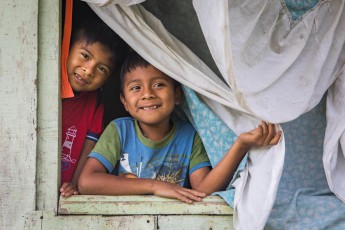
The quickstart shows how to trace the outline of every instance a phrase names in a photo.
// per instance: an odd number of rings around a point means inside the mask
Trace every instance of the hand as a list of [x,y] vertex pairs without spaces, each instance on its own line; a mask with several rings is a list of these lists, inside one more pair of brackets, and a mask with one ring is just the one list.
[[64,182],[61,187],[60,190],[62,196],[67,197],[68,197],[72,195],[79,195],[79,192],[77,186],[76,186],[72,183],[68,182]]
[[250,148],[255,147],[259,147],[273,145],[277,144],[279,142],[281,135],[281,131],[277,132],[276,132],[274,124],[266,123],[267,122],[263,122],[255,129],[251,130],[251,131],[246,133],[242,133],[239,137],[238,140],[241,144],[242,147],[248,150]]
[[153,194],[161,197],[170,198],[174,198],[182,201],[186,203],[192,204],[195,201],[200,202],[198,201],[202,201],[202,198],[207,197],[205,193],[201,192],[191,189],[184,188],[178,185],[167,182],[159,181],[155,181]]

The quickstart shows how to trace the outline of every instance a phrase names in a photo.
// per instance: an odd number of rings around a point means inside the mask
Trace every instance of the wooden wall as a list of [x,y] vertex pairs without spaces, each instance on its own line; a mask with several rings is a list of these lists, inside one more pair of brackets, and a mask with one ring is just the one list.
[[[58,153],[58,131],[59,103],[58,99],[59,77],[58,67],[60,28],[59,29],[60,9],[58,0],[43,1],[33,0],[1,0],[0,5],[0,121],[0,144],[1,148],[0,173],[0,229],[23,229],[26,215],[44,206],[48,209],[56,209],[57,203],[57,183],[56,172]],[[47,161],[42,166],[43,158],[52,159]],[[42,178],[43,172],[47,175]]]
[[37,140],[37,86],[38,80],[37,75],[38,53],[38,0],[27,0],[23,1],[9,0],[2,0],[0,4],[0,101],[1,108],[0,123],[0,144],[1,148],[0,173],[0,196],[0,229],[21,229],[24,219],[25,214],[35,209],[35,183]]

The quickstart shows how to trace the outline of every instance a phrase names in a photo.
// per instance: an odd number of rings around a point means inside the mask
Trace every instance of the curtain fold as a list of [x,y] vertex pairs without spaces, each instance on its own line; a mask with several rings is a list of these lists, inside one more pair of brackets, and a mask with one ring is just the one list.
[[[183,44],[170,34],[158,20],[141,6],[135,4],[143,1],[109,1],[85,0],[98,15],[137,52],[154,66],[186,86],[185,93],[190,100],[189,104],[198,105],[204,103],[210,111],[198,106],[189,108],[195,125],[211,158],[218,159],[224,155],[224,149],[238,134],[253,129],[263,120],[274,123],[281,123],[293,120],[316,106],[330,86],[327,109],[327,125],[324,149],[324,166],[330,188],[344,201],[345,193],[345,182],[340,178],[344,174],[345,162],[342,147],[345,143],[343,135],[345,123],[344,119],[345,107],[343,72],[345,57],[344,43],[345,39],[345,23],[344,0],[321,1],[296,21],[292,20],[285,5],[281,1],[273,0],[252,1],[248,0],[237,1],[223,0],[216,1],[194,0],[193,4],[209,49],[222,76],[223,81]],[[251,150],[248,155],[247,162],[232,186],[237,189],[233,201],[234,211],[234,223],[236,229],[263,229],[273,205],[284,163],[285,151],[285,141],[283,136],[278,145],[268,148]],[[220,147],[211,136],[217,134],[210,118],[208,123],[206,118],[215,116],[220,119],[218,124],[225,124],[225,129],[219,141],[228,143]],[[192,102],[200,99],[203,103]],[[226,133],[233,132],[230,138]],[[280,125],[276,127],[281,130]]]

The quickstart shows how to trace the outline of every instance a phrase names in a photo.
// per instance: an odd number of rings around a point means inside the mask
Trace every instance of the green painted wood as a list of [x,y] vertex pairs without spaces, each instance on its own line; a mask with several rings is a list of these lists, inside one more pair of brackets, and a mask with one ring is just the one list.
[[196,202],[193,204],[187,204],[177,200],[152,196],[97,196],[79,195],[67,198],[61,197],[60,198],[58,213],[65,215],[85,214],[96,215],[137,215],[150,214],[165,215],[169,214],[176,215],[182,214],[197,215],[224,215],[231,216],[233,212],[232,208],[221,198],[218,196],[212,196],[204,198],[202,202]]
[[232,216],[214,216],[196,215],[190,216],[192,215],[176,215],[172,216],[159,216],[158,221],[158,228],[164,230],[221,230],[232,230],[234,229],[233,225]]
[[36,164],[37,122],[37,71],[38,49],[38,0],[0,0],[0,7],[0,104],[1,108],[0,117],[0,155],[1,159],[0,164],[0,192],[1,196],[0,201],[0,229],[22,229],[24,224],[24,217],[26,213],[31,212],[35,209],[35,196],[36,192],[35,183]]
[[61,0],[50,0],[48,1],[39,1],[39,34],[38,79],[38,106],[37,111],[38,115],[38,124],[37,133],[38,137],[37,146],[37,210],[57,210],[60,171],[59,171],[61,147],[60,140],[61,136],[59,132],[60,126],[60,63],[60,40],[62,27],[61,22]]
[[94,216],[91,215],[87,216],[56,216],[54,212],[35,212],[27,215],[27,219],[25,229],[29,230],[40,230],[38,229],[47,230],[86,230],[90,229],[111,230],[115,230],[119,229],[124,230],[157,230],[157,217],[155,216],[144,215],[136,216],[102,216],[98,215]]
[[56,216],[54,212],[37,211],[26,215],[25,229],[35,230],[44,229],[42,230],[51,229],[57,230],[90,229],[103,229],[101,230],[114,229],[134,230],[141,229],[146,230],[150,229],[171,230],[216,230],[220,229],[225,230],[233,230],[232,216],[226,215],[156,215],[134,215],[112,216],[90,215],[68,215]]

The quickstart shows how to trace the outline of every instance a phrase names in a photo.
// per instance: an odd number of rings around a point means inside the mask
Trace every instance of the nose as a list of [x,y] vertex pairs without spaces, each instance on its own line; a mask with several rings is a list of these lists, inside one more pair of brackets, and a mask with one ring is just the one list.
[[82,68],[83,71],[86,76],[90,76],[93,77],[94,75],[95,65],[91,64],[85,64]]
[[152,99],[155,98],[154,90],[150,87],[143,87],[142,94],[142,100]]

